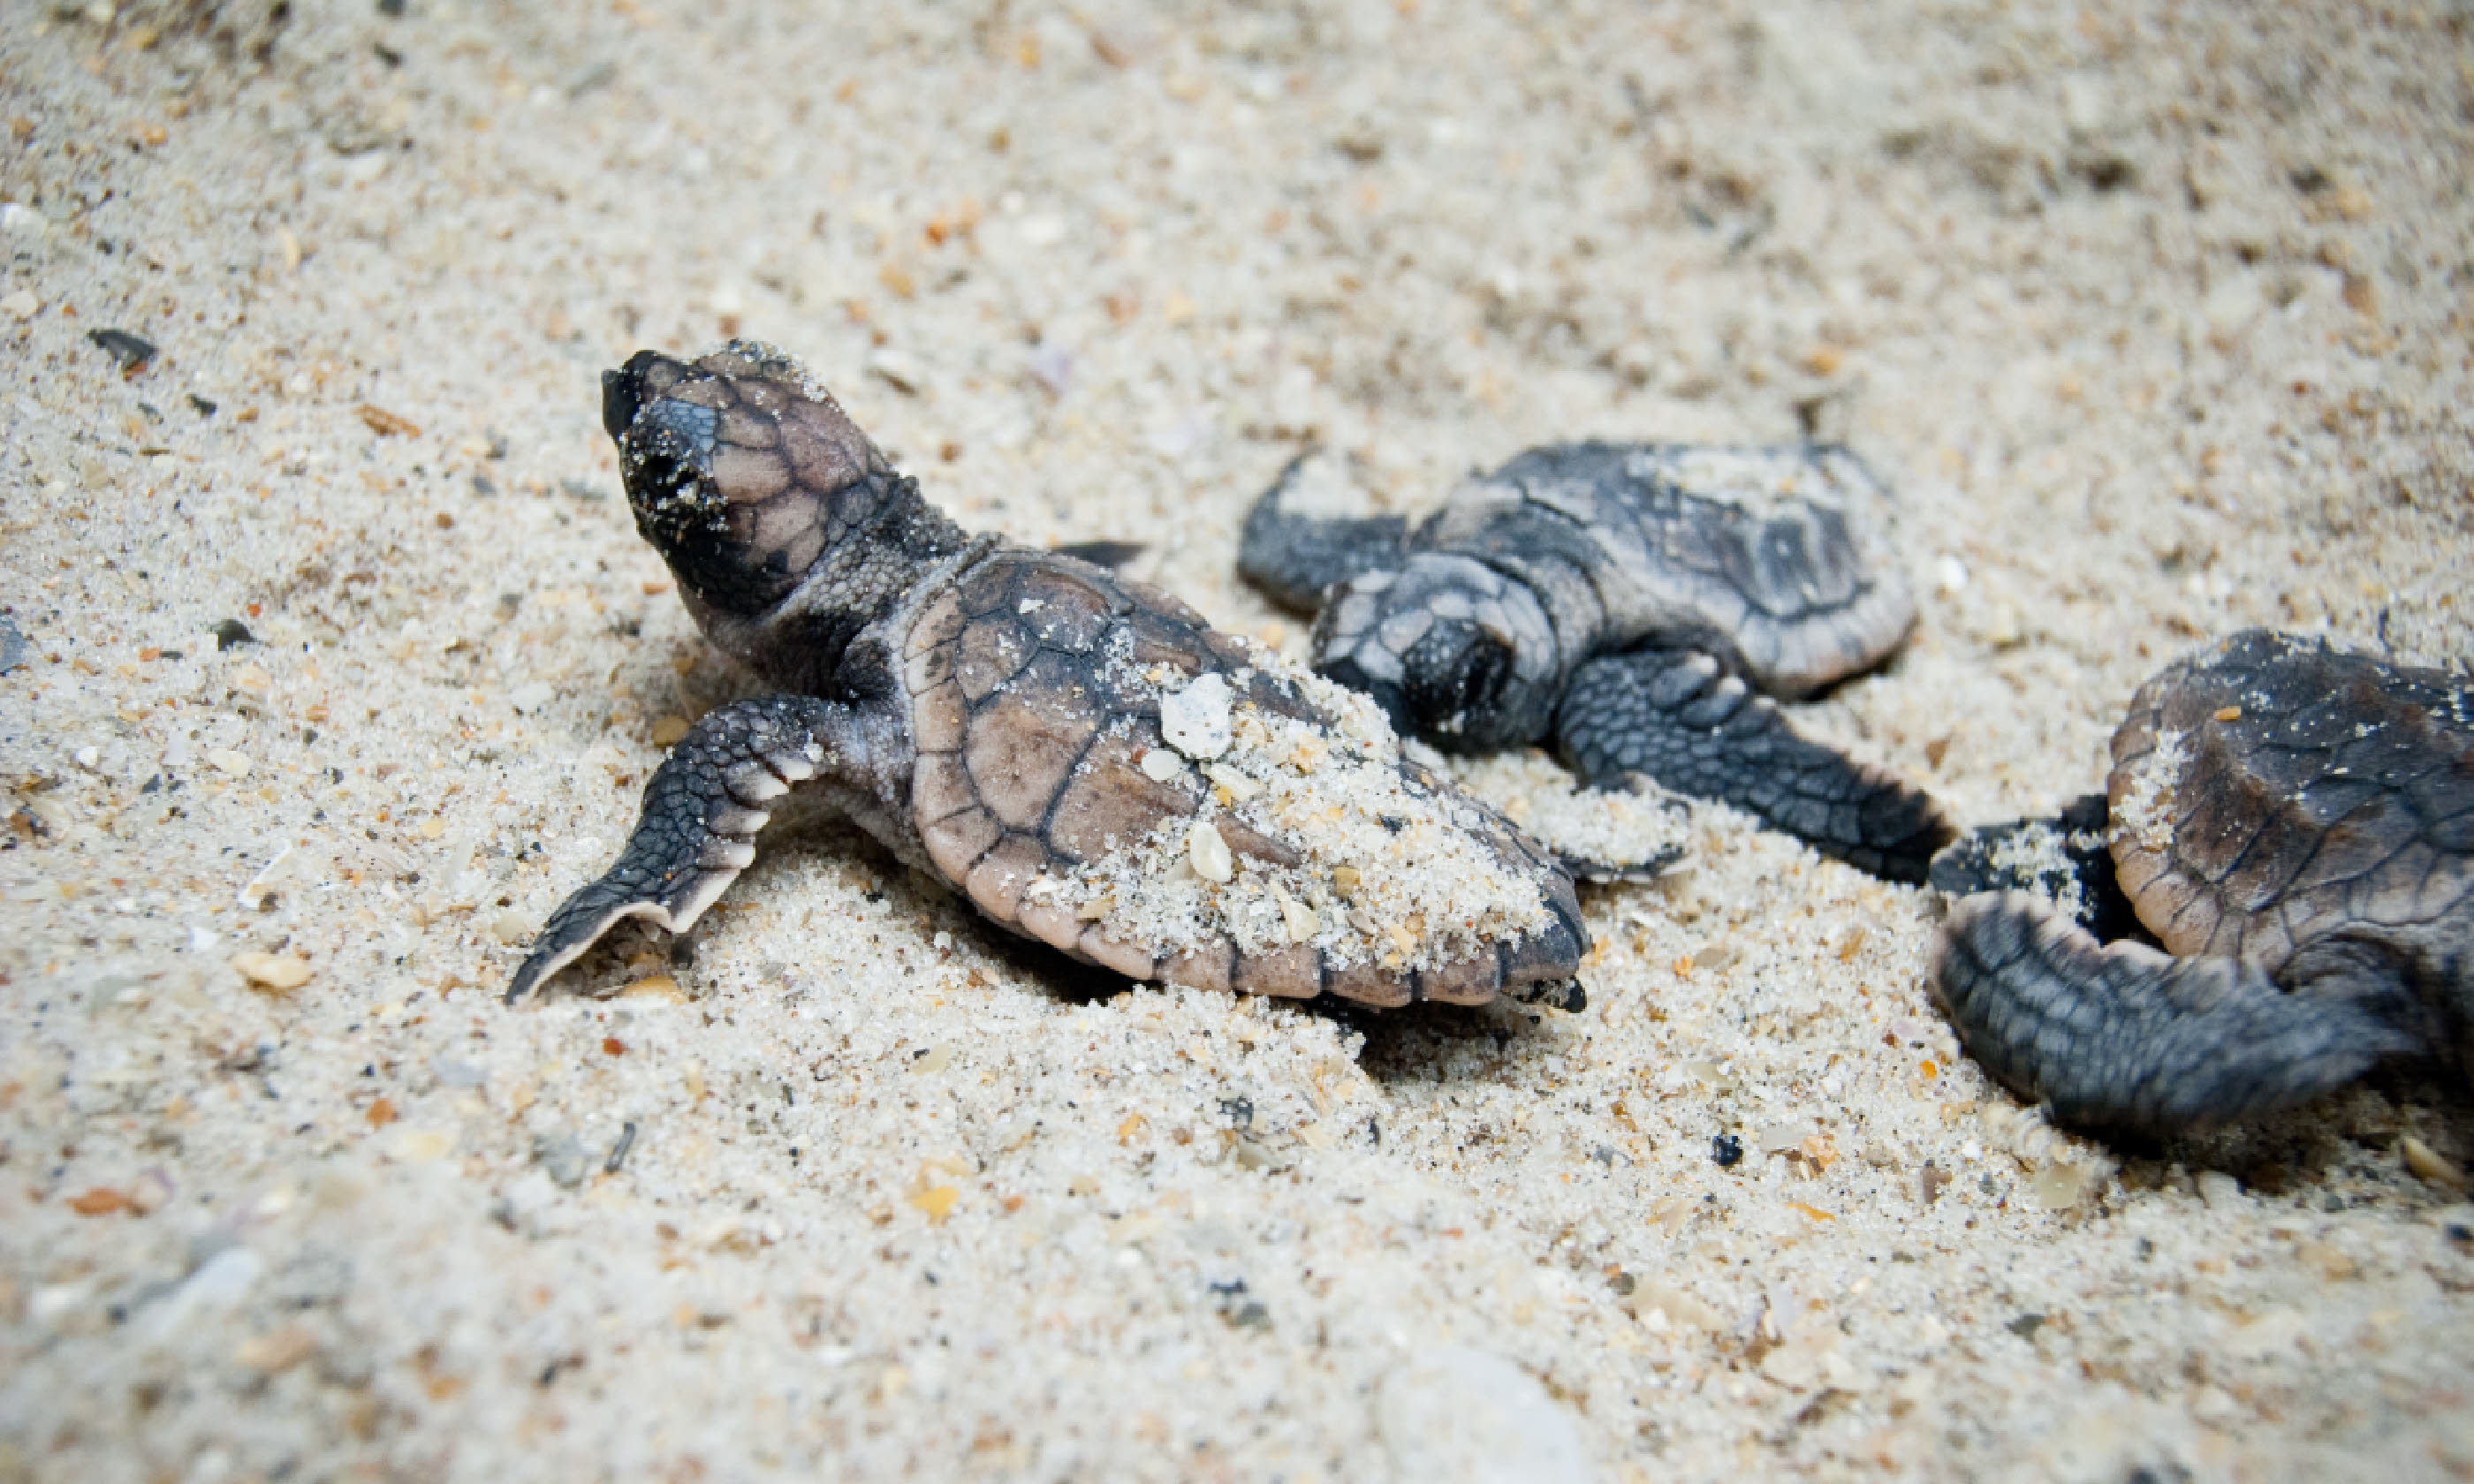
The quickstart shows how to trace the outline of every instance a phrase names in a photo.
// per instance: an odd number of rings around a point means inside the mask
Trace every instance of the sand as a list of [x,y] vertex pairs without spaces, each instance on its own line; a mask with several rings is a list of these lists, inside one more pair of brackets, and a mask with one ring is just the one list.
[[[1139,539],[1137,566],[1225,624],[1299,653],[1302,628],[1234,581],[1232,540],[1249,497],[1311,443],[1382,509],[1416,510],[1467,471],[1550,438],[1847,439],[1894,487],[1922,624],[1896,663],[1796,712],[1805,725],[1931,788],[1969,825],[2049,808],[2098,783],[2105,736],[2140,679],[2203,638],[2262,622],[2462,664],[2468,638],[2474,81],[2464,8],[1340,3],[1269,10],[370,3],[0,7],[0,519],[5,519],[0,769],[0,1476],[71,1479],[962,1477],[1028,1478],[2460,1477],[2474,1470],[2474,1210],[2433,1160],[2474,1162],[2462,1092],[2397,1074],[2237,1134],[2123,1152],[2053,1133],[1958,1057],[1921,983],[1938,907],[1707,807],[1662,882],[1590,889],[1589,1009],[1362,1014],[1143,988],[1019,951],[854,831],[826,822],[781,836],[683,947],[639,938],[512,1011],[496,994],[541,918],[612,854],[664,742],[743,683],[697,637],[618,498],[594,377],[628,352],[756,333],[797,351],[954,515],[1024,540]],[[154,346],[124,368],[97,330]]]

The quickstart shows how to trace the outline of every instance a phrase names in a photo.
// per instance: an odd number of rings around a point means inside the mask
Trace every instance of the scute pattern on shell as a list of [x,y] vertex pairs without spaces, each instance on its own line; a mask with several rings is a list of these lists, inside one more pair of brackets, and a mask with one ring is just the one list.
[[[1971,1054],[2022,1094],[2050,1102],[2061,1118],[2093,1126],[2169,1133],[2291,1106],[2353,1079],[2384,1056],[2428,1054],[2463,1076],[2474,1065],[2474,681],[2347,653],[2317,639],[2249,630],[2167,668],[2140,689],[2115,736],[2107,798],[2109,861],[2072,846],[2066,869],[2031,873],[2090,888],[2074,922],[1986,844],[2021,826],[1983,830],[1933,866],[1935,884],[1973,892],[1953,910],[1938,945],[1932,981]],[[2099,947],[2088,927],[2132,913],[2166,953],[2126,938]]]
[[2119,879],[2147,927],[2171,953],[2241,956],[2274,973],[2301,945],[2350,922],[2396,927],[2425,922],[2474,889],[2474,729],[2450,722],[2469,689],[2432,672],[2406,672],[2290,635],[2254,631],[2228,640],[2208,656],[2171,667],[2139,689],[2114,740],[2109,800],[2117,805],[2142,785],[2155,789],[2156,833],[2116,830],[2113,847]]
[[[1221,892],[1203,885],[1186,942],[1157,942],[1158,923],[1130,921],[1101,878],[1126,874],[1121,856],[1153,841],[1175,845],[1202,818],[1232,854],[1237,871],[1299,869],[1313,850],[1217,803],[1211,778],[1184,763],[1163,779],[1142,767],[1147,754],[1166,747],[1159,722],[1162,691],[1214,674],[1227,682],[1240,712],[1309,727],[1330,752],[1363,752],[1339,720],[1310,701],[1277,659],[1212,628],[1175,597],[1071,560],[1031,552],[993,553],[923,607],[903,646],[903,678],[915,724],[914,821],[930,859],[991,919],[1067,952],[1141,978],[1290,996],[1332,993],[1381,1005],[1429,997],[1474,1002],[1554,972],[1556,953],[1513,947],[1493,955],[1455,957],[1431,948],[1255,942],[1250,950],[1211,918]],[[1401,812],[1450,801],[1453,827],[1475,832],[1515,880],[1555,883],[1491,925],[1498,938],[1565,940],[1578,933],[1577,909],[1551,860],[1506,824],[1407,757],[1393,756]]]

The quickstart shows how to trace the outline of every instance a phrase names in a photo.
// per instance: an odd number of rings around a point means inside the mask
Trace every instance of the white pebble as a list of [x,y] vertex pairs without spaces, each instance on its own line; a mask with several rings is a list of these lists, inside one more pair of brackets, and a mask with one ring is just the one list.
[[0,298],[0,309],[20,320],[33,318],[38,310],[39,303],[36,296],[29,290],[22,288]]
[[2221,1211],[2242,1209],[2247,1203],[2239,1181],[2235,1177],[2220,1171],[2201,1171],[2196,1180],[2197,1192],[2208,1209]]
[[1759,1137],[1758,1146],[1763,1154],[1775,1154],[1798,1147],[1807,1140],[1817,1136],[1820,1131],[1817,1126],[1807,1120],[1775,1125],[1765,1128]]
[[27,1304],[27,1317],[35,1323],[48,1328],[84,1305],[92,1295],[92,1284],[87,1281],[37,1285],[33,1289]]
[[1262,785],[1232,768],[1220,764],[1213,764],[1202,770],[1212,782],[1228,792],[1234,801],[1243,803],[1262,793]]
[[1189,861],[1196,874],[1208,881],[1225,883],[1232,879],[1234,873],[1233,855],[1215,826],[1207,820],[1196,821],[1189,832]]
[[1216,673],[1202,675],[1177,692],[1163,694],[1160,702],[1162,733],[1169,743],[1191,759],[1203,760],[1218,757],[1229,748],[1232,738],[1230,716],[1232,697],[1225,678]]
[[1479,1351],[1445,1344],[1405,1359],[1386,1375],[1378,1390],[1378,1428],[1399,1477],[1434,1477],[1473,1481],[1518,1480],[1540,1484],[1591,1477],[1589,1452],[1572,1419],[1533,1376],[1507,1360]]
[[159,1342],[176,1334],[194,1318],[229,1312],[246,1297],[263,1271],[263,1260],[247,1247],[228,1247],[207,1259],[163,1302],[147,1327],[151,1338]]
[[1172,751],[1163,748],[1148,750],[1140,765],[1145,775],[1154,780],[1165,782],[1176,777],[1184,771],[1184,762]]
[[221,771],[235,778],[248,776],[253,767],[253,760],[245,754],[231,749],[212,749],[206,754],[208,761]]

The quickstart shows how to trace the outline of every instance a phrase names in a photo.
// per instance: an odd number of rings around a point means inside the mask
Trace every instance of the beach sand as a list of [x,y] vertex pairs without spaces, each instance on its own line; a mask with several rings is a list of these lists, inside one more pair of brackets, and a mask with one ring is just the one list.
[[[595,377],[631,351],[757,335],[797,352],[950,513],[1022,540],[1137,539],[1136,566],[1222,623],[1302,653],[1302,631],[1233,577],[1247,503],[1300,447],[1333,449],[1368,502],[1413,512],[1467,471],[1557,438],[1847,440],[1895,487],[1921,626],[1891,665],[1797,711],[1802,724],[1930,788],[1969,826],[2052,807],[2100,782],[2105,739],[2136,683],[2176,655],[2245,624],[2303,629],[2433,663],[2472,658],[2474,17],[2452,6],[1303,4],[1291,8],[872,7],[30,1],[0,9],[0,605],[26,646],[0,694],[0,1478],[1698,1479],[1898,1472],[1943,1478],[2455,1478],[2474,1472],[2474,1206],[2405,1140],[2474,1165],[2463,1094],[2406,1071],[2236,1133],[2127,1151],[2055,1133],[1960,1058],[1922,982],[1939,907],[1708,807],[1664,881],[1589,891],[1589,1009],[1361,1013],[1140,987],[1020,948],[849,827],[787,828],[684,945],[635,936],[513,1010],[497,994],[543,916],[612,856],[667,739],[747,684],[700,640],[619,497]],[[1513,761],[1486,777],[1552,790],[1552,765]]]

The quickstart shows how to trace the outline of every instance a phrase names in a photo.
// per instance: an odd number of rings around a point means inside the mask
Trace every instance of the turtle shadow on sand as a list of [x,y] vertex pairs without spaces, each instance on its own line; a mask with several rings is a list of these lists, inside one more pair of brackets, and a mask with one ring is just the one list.
[[2474,1165],[2474,1106],[2453,1093],[2446,1073],[2432,1065],[2399,1061],[2378,1065],[2352,1084],[2301,1105],[2225,1124],[2166,1133],[2106,1129],[2104,1140],[2123,1161],[2120,1179],[2131,1189],[2162,1187],[2179,1172],[2216,1171],[2235,1178],[2245,1192],[2263,1199],[2299,1199],[2331,1211],[2404,1199],[2414,1205],[2462,1203],[2468,1193],[2460,1187],[2413,1177],[2400,1157],[2405,1140],[2412,1137],[2457,1170]]

